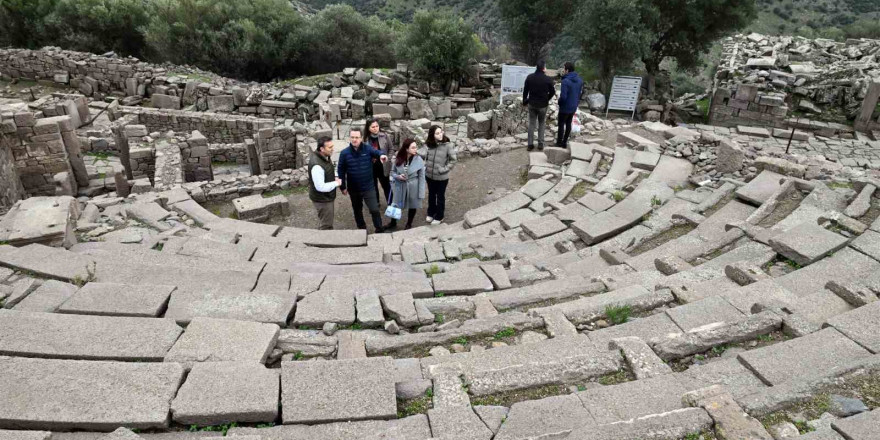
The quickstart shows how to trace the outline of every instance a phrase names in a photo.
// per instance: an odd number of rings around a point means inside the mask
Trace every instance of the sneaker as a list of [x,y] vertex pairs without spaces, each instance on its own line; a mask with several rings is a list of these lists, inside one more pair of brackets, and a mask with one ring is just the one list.
[[381,234],[385,232],[385,228],[381,227],[375,229],[375,234]]
[[537,149],[539,150],[537,151],[543,151],[544,147],[544,145],[538,145]]
[[432,218],[434,217],[428,216],[426,218],[426,223],[432,223],[434,219]]
[[442,222],[442,220],[433,220],[431,223],[431,225],[435,225],[433,226],[440,225]]
[[527,147],[527,151],[532,151],[534,150],[534,146],[532,145],[528,145]]

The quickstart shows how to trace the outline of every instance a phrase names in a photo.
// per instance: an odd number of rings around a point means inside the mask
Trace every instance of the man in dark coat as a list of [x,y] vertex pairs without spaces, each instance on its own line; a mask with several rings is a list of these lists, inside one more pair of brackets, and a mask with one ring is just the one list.
[[544,132],[547,109],[550,101],[556,94],[553,80],[548,77],[545,73],[545,66],[544,61],[539,61],[535,72],[527,76],[524,86],[523,93],[523,105],[528,106],[529,116],[528,139],[527,150],[531,152],[534,148],[533,136],[536,123],[538,124],[538,149],[543,151],[544,145]]
[[558,124],[558,129],[556,147],[567,148],[574,115],[577,111],[583,86],[583,82],[576,72],[573,63],[567,61],[564,66],[564,75],[562,79],[561,89],[558,103],[559,107]]
[[350,132],[350,145],[341,152],[338,163],[338,175],[342,181],[340,187],[343,194],[350,196],[356,224],[359,229],[367,229],[362,210],[365,202],[371,215],[376,233],[384,232],[376,191],[377,191],[373,169],[372,159],[377,158],[384,164],[388,159],[386,155],[367,144],[363,143],[363,134],[361,129],[353,128]]

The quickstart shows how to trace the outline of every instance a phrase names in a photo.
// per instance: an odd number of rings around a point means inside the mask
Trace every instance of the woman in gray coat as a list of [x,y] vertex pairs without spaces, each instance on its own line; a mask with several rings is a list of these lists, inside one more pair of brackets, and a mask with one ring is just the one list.
[[442,128],[437,125],[430,127],[424,148],[419,153],[425,161],[427,183],[428,187],[428,204],[426,221],[433,225],[439,225],[445,217],[445,196],[450,172],[457,162],[457,157],[453,143],[445,135]]
[[403,211],[407,210],[407,221],[405,229],[410,229],[417,210],[420,208],[426,195],[426,172],[424,160],[418,155],[417,145],[413,139],[406,139],[399,150],[390,171],[392,185],[393,203]]

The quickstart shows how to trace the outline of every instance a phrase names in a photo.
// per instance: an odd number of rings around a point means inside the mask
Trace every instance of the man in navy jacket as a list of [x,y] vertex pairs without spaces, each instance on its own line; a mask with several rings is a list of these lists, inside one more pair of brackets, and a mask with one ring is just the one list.
[[558,102],[559,105],[558,128],[556,147],[567,148],[569,138],[571,131],[573,117],[577,110],[583,86],[583,82],[576,72],[573,63],[567,61],[564,66],[564,75],[562,79],[560,95]]
[[367,229],[362,210],[365,202],[371,215],[376,233],[384,232],[382,225],[382,220],[379,210],[372,160],[374,158],[379,158],[383,164],[389,159],[380,151],[363,142],[363,134],[361,129],[353,128],[350,132],[350,145],[341,152],[338,161],[338,176],[342,181],[340,187],[343,194],[350,197],[356,223],[359,229]]

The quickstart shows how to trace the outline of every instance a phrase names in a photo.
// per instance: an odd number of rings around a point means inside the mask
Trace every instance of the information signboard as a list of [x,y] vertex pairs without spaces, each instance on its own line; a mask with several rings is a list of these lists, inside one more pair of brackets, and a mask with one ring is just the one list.
[[503,97],[506,95],[523,93],[524,85],[527,76],[535,71],[537,67],[531,66],[502,65],[502,78],[501,85],[500,102],[503,103]]
[[611,91],[606,109],[606,118],[609,110],[619,110],[632,112],[631,118],[633,118],[641,88],[642,78],[634,76],[615,76],[613,82]]

